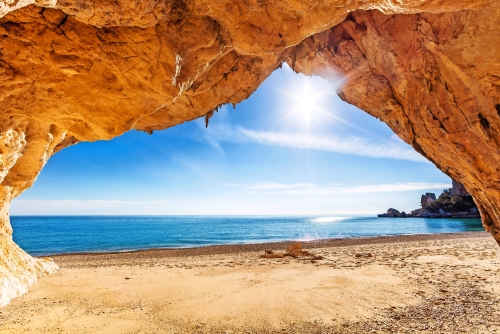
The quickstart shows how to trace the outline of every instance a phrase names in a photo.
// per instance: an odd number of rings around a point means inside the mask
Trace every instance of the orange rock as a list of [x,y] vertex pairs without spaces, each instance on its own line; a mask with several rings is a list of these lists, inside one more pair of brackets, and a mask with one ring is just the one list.
[[[249,97],[269,75],[285,61],[297,72],[336,80],[342,76],[344,84],[338,92],[341,98],[383,121],[402,139],[453,179],[461,182],[477,203],[485,227],[500,244],[500,193],[498,189],[500,135],[500,36],[499,32],[500,10],[496,1],[443,0],[399,1],[375,0],[334,2],[325,0],[311,2],[293,0],[240,2],[228,0],[218,6],[211,0],[160,1],[156,0],[88,1],[16,1],[0,0],[0,155],[0,305],[21,294],[41,275],[57,268],[52,262],[30,257],[14,243],[8,214],[10,202],[33,184],[48,159],[63,148],[84,141],[108,140],[134,129],[150,133],[201,117],[208,117],[223,104],[235,104]],[[405,157],[420,160],[417,155]]]
[[285,256],[297,257],[301,255],[302,249],[302,244],[299,242],[294,242],[293,244],[286,249]]

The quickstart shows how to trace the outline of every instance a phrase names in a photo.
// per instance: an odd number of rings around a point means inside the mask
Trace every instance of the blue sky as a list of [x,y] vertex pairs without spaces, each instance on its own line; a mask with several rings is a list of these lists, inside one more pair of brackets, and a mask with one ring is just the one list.
[[339,83],[330,83],[320,78],[295,74],[285,65],[282,70],[275,71],[251,97],[236,106],[226,106],[213,115],[207,130],[203,118],[149,135],[142,132],[132,131],[112,140],[80,144],[66,149],[52,157],[42,171],[35,184],[11,203],[11,215],[44,214],[128,214],[289,215],[361,214],[383,213],[390,207],[408,211],[419,207],[420,194],[427,192],[440,193],[442,189],[451,186],[451,180],[401,140],[383,123],[360,110],[342,101],[335,93]]

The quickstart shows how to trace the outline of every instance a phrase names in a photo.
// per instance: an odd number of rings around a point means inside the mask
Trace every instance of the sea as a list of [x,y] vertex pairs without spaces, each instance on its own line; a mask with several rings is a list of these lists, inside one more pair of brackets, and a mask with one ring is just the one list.
[[422,234],[454,233],[472,231],[484,231],[480,219],[466,218],[434,218],[381,218],[370,216],[344,215],[340,216],[310,216],[306,217],[272,216],[11,216],[14,241],[31,255],[46,255],[66,253],[123,251],[159,248],[179,248],[229,244],[243,244],[293,240],[298,241],[308,241],[320,239]]

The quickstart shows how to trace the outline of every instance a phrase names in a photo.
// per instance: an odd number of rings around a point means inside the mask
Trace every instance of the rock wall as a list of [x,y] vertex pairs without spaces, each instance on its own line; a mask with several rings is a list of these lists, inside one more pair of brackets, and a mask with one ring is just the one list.
[[13,243],[8,211],[10,201],[33,183],[49,158],[59,150],[78,142],[110,139],[132,129],[150,132],[205,116],[207,120],[220,105],[237,103],[250,96],[270,73],[286,61],[298,72],[330,78],[342,76],[346,83],[339,93],[342,98],[384,121],[402,138],[454,179],[460,180],[478,202],[486,229],[500,241],[500,199],[498,177],[498,149],[500,125],[499,6],[497,0],[366,0],[264,1],[196,0],[97,1],[91,0],[0,0],[0,181],[0,304],[22,293],[42,274],[58,268],[49,260],[33,259]]

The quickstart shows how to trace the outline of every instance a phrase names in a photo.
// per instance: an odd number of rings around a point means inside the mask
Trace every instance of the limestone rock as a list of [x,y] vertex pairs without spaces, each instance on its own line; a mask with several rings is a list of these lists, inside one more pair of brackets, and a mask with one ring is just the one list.
[[263,258],[284,258],[284,254],[275,253],[273,250],[265,250],[263,254],[258,257]]
[[459,197],[471,196],[470,193],[468,193],[464,186],[460,183],[455,181],[456,180],[452,180],[451,196],[461,196]]
[[401,215],[401,214],[398,210],[391,208],[390,207],[387,211],[387,213],[394,216],[395,217],[400,217]]
[[425,208],[430,204],[436,200],[436,195],[433,193],[426,193],[426,194],[421,196],[421,207],[424,208]]
[[341,98],[383,121],[400,137],[452,178],[461,182],[475,199],[487,230],[500,242],[500,194],[497,189],[500,140],[500,51],[500,7],[497,0],[345,1],[318,0],[313,2],[290,0],[241,2],[229,0],[125,1],[28,0],[22,1],[0,0],[0,101],[2,108],[0,119],[0,292],[3,302],[23,292],[42,274],[55,268],[53,264],[31,258],[13,243],[8,211],[11,200],[30,187],[49,158],[62,149],[79,142],[111,139],[133,129],[150,133],[201,117],[208,119],[222,104],[235,104],[249,97],[267,77],[285,61],[296,71],[329,79],[344,79],[338,93]]
[[400,212],[397,210],[393,208],[391,208],[387,210],[387,213],[383,214],[378,214],[378,217],[382,217],[399,218],[406,218],[406,216],[407,216],[405,212]]
[[263,254],[258,257],[263,258],[269,258],[267,259],[274,258],[283,258],[286,256],[283,254],[269,254],[265,253],[267,254]]
[[294,242],[293,244],[286,249],[285,256],[298,257],[301,255],[302,249],[302,243],[298,242]]

